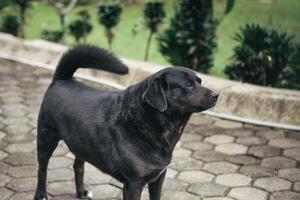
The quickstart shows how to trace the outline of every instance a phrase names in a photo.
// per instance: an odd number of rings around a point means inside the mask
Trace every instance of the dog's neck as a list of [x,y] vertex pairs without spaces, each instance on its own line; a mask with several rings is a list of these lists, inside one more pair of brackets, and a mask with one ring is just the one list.
[[[181,136],[185,126],[187,123],[192,113],[179,113],[175,111],[169,110],[162,113],[152,107],[142,100],[142,95],[145,90],[146,86],[143,82],[138,85],[130,87],[122,92],[122,98],[126,98],[126,101],[121,102],[127,102],[126,105],[121,105],[128,109],[122,109],[122,119],[126,119],[125,124],[130,124],[130,127],[126,127],[131,131],[135,132],[137,137],[142,141],[143,148],[147,151],[158,151],[160,155],[171,156],[175,146]],[[132,98],[132,96],[139,97],[137,98]],[[145,119],[142,122],[141,119]]]

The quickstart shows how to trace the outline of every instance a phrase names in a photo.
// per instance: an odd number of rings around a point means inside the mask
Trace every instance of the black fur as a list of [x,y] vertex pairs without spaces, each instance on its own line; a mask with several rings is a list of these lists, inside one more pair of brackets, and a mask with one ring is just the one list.
[[150,200],[159,200],[162,186],[166,172],[166,168],[170,162],[174,148],[181,135],[184,128],[192,113],[199,112],[213,107],[217,100],[217,95],[210,90],[201,86],[201,81],[192,70],[180,67],[172,68],[167,68],[156,73],[137,84],[119,92],[109,92],[99,91],[70,78],[78,67],[93,67],[121,73],[126,72],[125,67],[119,60],[106,52],[90,46],[81,46],[69,51],[64,55],[55,73],[53,81],[46,92],[40,111],[38,122],[38,135],[37,142],[39,167],[37,188],[35,198],[39,200],[46,198],[46,181],[48,161],[57,145],[62,138],[76,158],[74,163],[75,179],[78,198],[87,198],[88,193],[84,188],[83,180],[84,162],[87,161],[102,171],[112,176],[124,184],[123,193],[123,200],[140,200],[141,191],[147,183],[149,187]]
[[67,80],[72,78],[75,71],[79,68],[92,68],[96,69],[103,70],[119,74],[128,74],[128,68],[117,58],[112,54],[104,50],[91,45],[79,45],[74,48],[66,52],[62,57],[57,67],[52,80]]

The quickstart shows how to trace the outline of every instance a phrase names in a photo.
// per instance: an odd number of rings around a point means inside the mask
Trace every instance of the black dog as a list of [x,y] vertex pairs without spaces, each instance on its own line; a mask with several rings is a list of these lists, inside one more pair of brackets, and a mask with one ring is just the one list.
[[123,193],[123,200],[140,200],[142,189],[147,183],[151,200],[159,200],[167,166],[171,160],[173,150],[182,133],[184,128],[192,113],[207,110],[215,105],[218,95],[206,88],[201,86],[201,81],[192,70],[181,67],[172,67],[164,69],[150,76],[139,83],[119,92],[105,92],[94,89],[76,81],[72,77],[77,68],[82,67],[100,69],[124,75],[129,69],[110,53],[92,46],[78,46],[64,54],[58,65],[51,83],[45,95],[41,108],[38,121],[38,133],[37,144],[39,168],[38,173],[38,181],[35,199],[40,200],[47,200],[46,187],[47,165],[50,158],[58,143],[62,139],[75,156],[74,168],[77,196],[81,198],[91,198],[91,193],[85,190],[83,181],[84,171],[84,162],[87,161],[105,173],[109,174],[124,184]]

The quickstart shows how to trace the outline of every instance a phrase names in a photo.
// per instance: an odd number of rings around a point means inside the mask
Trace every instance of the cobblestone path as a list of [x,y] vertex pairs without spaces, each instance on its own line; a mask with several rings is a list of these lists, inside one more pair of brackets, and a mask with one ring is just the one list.
[[[212,118],[198,114],[192,118],[175,150],[173,161],[169,167],[163,190],[163,200],[276,200],[300,200],[300,132],[287,131],[254,126]],[[51,75],[49,71],[12,62],[0,60],[0,199],[27,200],[32,200],[36,184],[37,165],[36,158],[36,127],[37,115],[42,96],[51,79]],[[62,142],[51,159],[48,174],[48,191],[50,199],[65,200],[76,199],[74,195],[75,189],[72,166],[73,162],[73,156]],[[86,164],[85,182],[93,193],[96,199],[121,199],[121,191],[122,185],[111,177],[100,172],[90,165]],[[148,199],[148,195],[145,189],[141,199]]]

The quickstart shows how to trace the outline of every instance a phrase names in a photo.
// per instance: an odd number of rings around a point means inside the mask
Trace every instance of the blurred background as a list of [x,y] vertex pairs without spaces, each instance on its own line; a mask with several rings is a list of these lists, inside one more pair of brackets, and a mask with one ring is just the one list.
[[111,50],[119,56],[137,60],[147,60],[148,62],[166,65],[178,65],[190,67],[197,71],[207,73],[219,77],[268,86],[295,89],[300,89],[300,84],[297,79],[300,75],[299,59],[300,23],[300,0],[188,0],[182,1],[170,0],[158,1],[124,0],[116,1],[84,0],[1,0],[0,30],[28,39],[42,38],[48,40],[73,46],[78,43],[90,43]]

